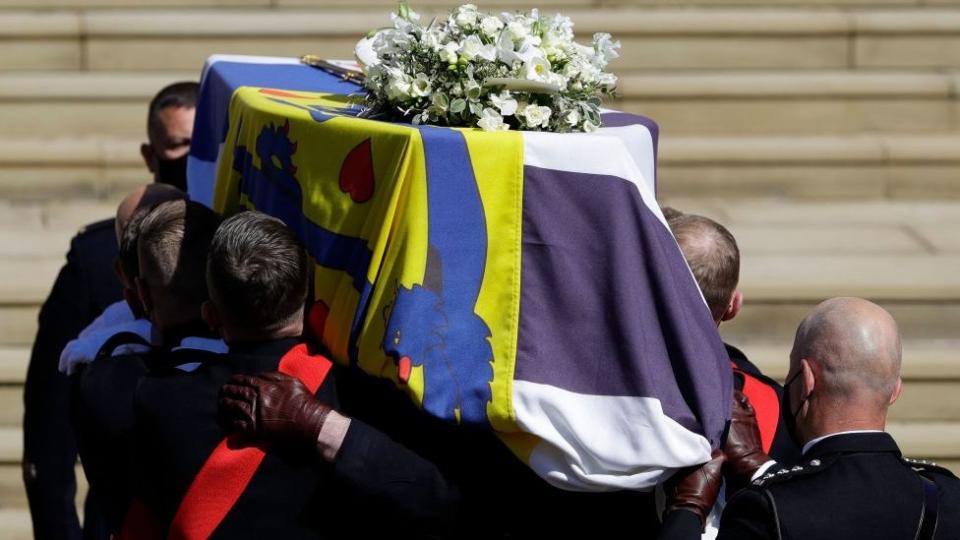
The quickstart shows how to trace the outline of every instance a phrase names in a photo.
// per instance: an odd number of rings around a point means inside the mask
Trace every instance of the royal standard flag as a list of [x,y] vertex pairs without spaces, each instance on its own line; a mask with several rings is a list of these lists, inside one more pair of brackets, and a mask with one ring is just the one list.
[[390,123],[358,118],[350,97],[338,94],[248,86],[235,89],[229,107],[229,124],[219,155],[213,208],[228,214],[249,207],[278,216],[300,236],[317,265],[311,324],[335,359],[392,380],[428,413],[448,421],[490,427],[536,472],[556,486],[577,490],[650,489],[674,469],[705,462],[719,443],[729,413],[731,375],[726,355],[709,312],[653,197],[652,161],[638,156],[655,142],[655,127],[632,115],[605,114],[606,128],[594,134],[499,133]]

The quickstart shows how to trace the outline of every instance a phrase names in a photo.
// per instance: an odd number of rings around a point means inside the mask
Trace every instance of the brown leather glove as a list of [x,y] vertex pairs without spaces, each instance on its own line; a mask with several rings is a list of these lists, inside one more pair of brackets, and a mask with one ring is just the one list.
[[298,448],[314,450],[317,446],[317,440],[330,408],[317,400],[313,394],[297,379],[278,372],[272,372],[256,376],[234,375],[220,390],[218,418],[221,426],[225,429],[259,441],[289,445]]
[[723,480],[722,469],[725,458],[721,450],[715,450],[712,455],[712,459],[704,464],[679,471],[664,484],[664,490],[667,498],[664,518],[669,512],[679,509],[684,509],[692,512],[698,516],[703,531],[706,518],[709,514],[716,500]]
[[754,411],[745,395],[735,390],[730,428],[723,450],[726,457],[724,468],[724,473],[730,486],[730,494],[748,485],[755,471],[771,458],[763,452],[760,432]]

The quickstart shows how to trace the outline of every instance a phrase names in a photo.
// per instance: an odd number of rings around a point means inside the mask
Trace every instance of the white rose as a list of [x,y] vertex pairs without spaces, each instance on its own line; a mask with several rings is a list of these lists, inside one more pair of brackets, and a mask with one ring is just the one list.
[[498,18],[493,16],[486,16],[481,19],[480,25],[481,31],[489,37],[494,37],[504,25],[502,21]]
[[431,93],[432,87],[430,80],[424,73],[418,73],[412,82],[410,93],[415,96],[422,97],[428,96]]
[[529,35],[529,30],[527,26],[522,23],[518,21],[513,21],[508,23],[506,27],[506,33],[514,40],[518,41],[523,39]]
[[509,130],[509,125],[505,124],[501,115],[495,110],[491,108],[485,108],[482,113],[481,117],[477,122],[477,126],[486,131],[490,132],[494,131]]
[[571,110],[563,117],[566,123],[571,126],[576,126],[580,121],[580,113],[576,110]]
[[501,116],[507,116],[513,115],[517,112],[518,105],[517,101],[511,96],[509,91],[504,90],[499,94],[493,94],[489,95],[490,102],[499,109]]
[[599,127],[598,125],[593,123],[588,119],[584,121],[583,126],[583,131],[588,133],[595,132]]
[[[478,16],[474,6],[468,4],[459,8],[455,18],[456,24],[461,27],[466,28],[472,27],[476,24]],[[473,9],[466,9],[473,6]]]
[[521,114],[524,118],[528,127],[545,127],[548,125],[552,110],[545,106],[539,106],[535,104],[529,104],[522,110]]
[[392,101],[404,100],[410,97],[411,89],[411,80],[406,74],[393,70],[387,74],[389,81],[386,88],[387,97]]

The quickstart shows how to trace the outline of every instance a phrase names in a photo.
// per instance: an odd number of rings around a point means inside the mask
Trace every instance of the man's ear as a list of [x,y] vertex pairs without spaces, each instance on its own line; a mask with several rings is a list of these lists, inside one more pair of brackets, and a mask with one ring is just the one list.
[[733,294],[729,303],[726,312],[721,316],[721,321],[729,321],[736,317],[742,308],[743,300],[742,292],[738,289],[736,289]]
[[135,281],[136,291],[143,309],[144,315],[152,321],[151,315],[153,307],[151,298],[149,293],[149,289],[147,285],[140,277],[137,277],[133,280]]
[[902,379],[898,377],[894,390],[891,396],[889,401],[889,405],[893,405],[897,400],[900,396],[902,389]]
[[140,152],[146,166],[151,173],[155,174],[157,166],[155,153],[151,144],[147,143],[142,143],[140,147]]
[[802,379],[801,398],[805,398],[811,394],[814,390],[816,385],[816,381],[819,374],[817,371],[815,362],[812,362],[806,358],[800,360],[800,368],[803,374],[799,377]]
[[215,305],[210,300],[206,300],[201,305],[201,317],[211,330],[220,334],[221,332],[222,323]]

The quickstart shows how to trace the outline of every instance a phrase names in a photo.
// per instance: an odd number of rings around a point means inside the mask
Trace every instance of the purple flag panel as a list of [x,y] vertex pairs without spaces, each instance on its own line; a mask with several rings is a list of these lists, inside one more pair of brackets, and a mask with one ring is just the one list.
[[728,360],[716,328],[677,245],[664,223],[647,207],[634,184],[617,177],[560,171],[526,166],[523,199],[522,295],[515,380],[549,385],[580,394],[657,398],[665,414],[688,430],[705,436],[716,449],[730,412],[717,404],[730,402],[732,379]]

